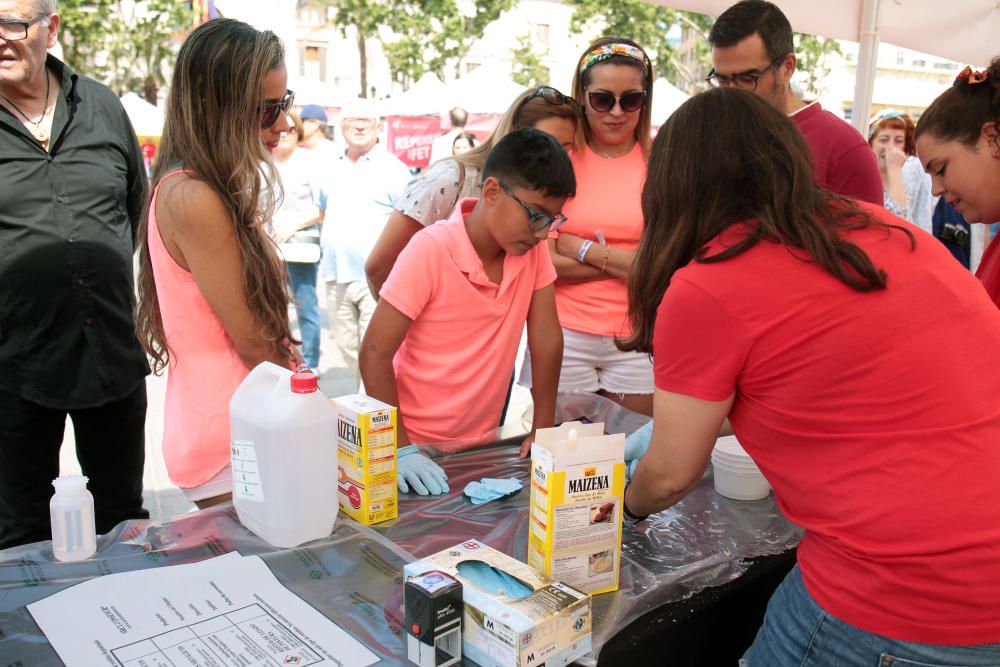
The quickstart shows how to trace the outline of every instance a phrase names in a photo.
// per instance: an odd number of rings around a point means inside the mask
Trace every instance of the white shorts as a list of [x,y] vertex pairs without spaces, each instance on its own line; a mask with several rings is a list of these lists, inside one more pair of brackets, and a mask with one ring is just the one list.
[[[562,328],[564,345],[559,387],[559,392],[595,392],[602,390],[612,394],[654,394],[653,364],[648,354],[637,352],[624,352],[616,348],[613,337],[590,334]],[[518,383],[531,388],[530,355],[527,350]]]
[[233,487],[231,466],[227,465],[216,475],[202,485],[195,487],[181,489],[189,501],[194,502],[200,501],[229,493],[232,493]]

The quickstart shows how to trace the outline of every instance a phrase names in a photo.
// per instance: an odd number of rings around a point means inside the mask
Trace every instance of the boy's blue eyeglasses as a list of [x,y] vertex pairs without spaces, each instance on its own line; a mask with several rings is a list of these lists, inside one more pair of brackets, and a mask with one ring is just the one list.
[[533,231],[539,231],[549,228],[552,232],[558,229],[567,221],[567,217],[561,213],[553,215],[537,212],[531,208],[515,195],[503,182],[499,182],[502,190],[524,208],[529,216],[528,226]]

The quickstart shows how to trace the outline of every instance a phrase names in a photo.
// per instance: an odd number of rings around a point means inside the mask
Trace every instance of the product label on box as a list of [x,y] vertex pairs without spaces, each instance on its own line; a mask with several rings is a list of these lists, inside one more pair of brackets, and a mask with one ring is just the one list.
[[235,497],[263,501],[264,497],[256,454],[254,441],[231,440],[231,462],[233,482],[233,492]]
[[366,525],[394,518],[398,515],[396,476],[396,409],[361,394],[333,399],[338,411],[338,488],[341,508],[352,518]]
[[[621,499],[624,487],[624,461],[607,458],[608,447],[613,441],[618,448],[623,444],[623,436],[595,436],[588,434],[579,444],[561,449],[557,441],[550,450],[537,445],[533,453],[529,527],[528,562],[553,578],[588,592],[603,592],[616,589],[620,563],[621,516]],[[576,463],[590,458],[591,463]],[[576,457],[567,463],[563,460]]]

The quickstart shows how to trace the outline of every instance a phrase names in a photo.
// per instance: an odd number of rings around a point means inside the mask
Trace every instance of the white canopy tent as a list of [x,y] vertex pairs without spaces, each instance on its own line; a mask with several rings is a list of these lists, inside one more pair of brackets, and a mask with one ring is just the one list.
[[384,116],[395,115],[403,116],[422,115],[436,115],[446,110],[442,100],[446,86],[435,74],[427,72],[417,82],[402,94],[393,96],[380,102],[380,111]]
[[507,110],[516,97],[525,91],[526,87],[512,81],[510,67],[493,61],[480,66],[471,72],[447,84],[442,102],[448,107],[460,106],[473,113],[490,113],[501,114]]
[[433,74],[427,73],[403,94],[388,98],[381,103],[381,109],[384,115],[401,115],[406,116],[443,114],[455,106],[461,106],[471,113],[502,114],[525,88],[510,80],[510,70],[498,64],[487,63],[462,77],[444,84]]
[[662,76],[653,82],[653,101],[651,117],[653,126],[661,126],[674,111],[689,99],[688,95],[674,86]]
[[[786,15],[795,31],[858,42],[860,46],[853,116],[854,123],[864,134],[870,112],[878,43],[882,41],[963,63],[984,66],[996,55],[1000,55],[1000,0],[952,0],[946,3],[939,0],[839,0],[835,2],[820,2],[816,0],[773,0]],[[649,0],[657,4],[718,16],[736,0]]]
[[164,120],[163,112],[157,107],[151,104],[133,92],[129,92],[121,97],[121,102],[132,124],[136,135],[141,136],[159,137],[162,131]]

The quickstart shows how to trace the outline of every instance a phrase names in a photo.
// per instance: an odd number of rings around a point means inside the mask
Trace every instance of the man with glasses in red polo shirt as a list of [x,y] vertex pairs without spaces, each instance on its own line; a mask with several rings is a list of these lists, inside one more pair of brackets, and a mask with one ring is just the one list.
[[876,160],[866,141],[856,129],[820,106],[818,101],[806,103],[798,99],[791,90],[790,82],[796,67],[792,31],[789,21],[777,6],[764,0],[744,0],[726,10],[713,25],[708,38],[712,48],[713,68],[706,80],[715,87],[736,87],[751,91],[791,117],[803,133],[811,147],[814,171],[819,185],[839,194],[879,205],[883,203],[882,183]]
[[133,237],[147,191],[143,157],[129,120],[117,96],[105,86],[76,73],[46,51],[56,44],[60,20],[54,0],[0,0],[0,215],[0,549],[50,538],[48,502],[52,494],[51,480],[59,475],[59,454],[68,414],[73,423],[77,456],[95,499],[97,532],[105,533],[123,519],[148,517],[142,507],[147,362],[133,327]]

